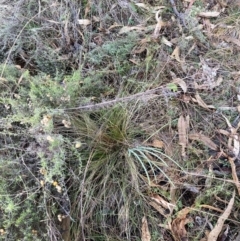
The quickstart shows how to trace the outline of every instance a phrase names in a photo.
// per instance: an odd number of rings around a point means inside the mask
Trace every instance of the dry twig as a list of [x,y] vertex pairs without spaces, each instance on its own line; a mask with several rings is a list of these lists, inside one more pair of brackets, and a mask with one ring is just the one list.
[[[142,100],[143,101],[147,101],[150,99],[155,98],[160,96],[164,96],[168,90],[165,88],[161,86],[156,88],[135,94],[130,96],[119,98],[117,98],[113,100],[105,101],[100,103],[94,104],[88,104],[88,105],[71,108],[65,109],[63,110],[75,110],[90,111],[97,110],[114,106],[116,104],[121,103],[125,103],[133,101],[133,100],[136,101]],[[180,93],[178,92],[169,92],[168,94],[174,96],[176,96]],[[160,91],[163,93],[159,94],[159,92]]]

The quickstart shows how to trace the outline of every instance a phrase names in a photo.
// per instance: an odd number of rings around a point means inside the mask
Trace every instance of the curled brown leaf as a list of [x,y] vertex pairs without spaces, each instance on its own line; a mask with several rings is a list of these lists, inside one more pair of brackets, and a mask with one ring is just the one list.
[[218,151],[216,150],[218,150],[218,146],[208,137],[203,134],[199,133],[192,133],[188,135],[188,138],[192,140],[196,140],[201,142],[211,149],[214,150]]

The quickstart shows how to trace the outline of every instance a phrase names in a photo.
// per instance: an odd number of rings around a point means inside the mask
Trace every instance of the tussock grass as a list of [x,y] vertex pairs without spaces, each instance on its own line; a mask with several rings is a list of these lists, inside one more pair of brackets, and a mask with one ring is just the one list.
[[[73,208],[73,213],[78,213],[81,215],[74,218],[80,219],[80,225],[82,229],[78,228],[75,235],[83,238],[97,235],[100,226],[102,227],[99,235],[106,240],[115,238],[131,240],[139,231],[139,224],[141,221],[140,211],[143,215],[146,204],[143,205],[144,201],[144,183],[140,178],[138,173],[143,171],[147,165],[129,155],[132,146],[136,146],[135,139],[136,135],[144,135],[141,131],[134,127],[135,123],[131,120],[134,113],[129,113],[126,108],[118,106],[111,109],[91,116],[78,115],[75,113],[71,119],[74,128],[74,132],[80,139],[84,143],[82,151],[83,172],[80,178],[82,182],[77,194],[77,206]],[[155,161],[149,161],[150,164]],[[140,207],[140,202],[143,207]]]

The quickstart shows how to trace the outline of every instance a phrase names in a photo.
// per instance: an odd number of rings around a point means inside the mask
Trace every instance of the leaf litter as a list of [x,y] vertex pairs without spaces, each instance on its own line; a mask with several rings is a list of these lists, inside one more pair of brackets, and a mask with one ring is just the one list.
[[[210,67],[209,63],[204,59],[200,56],[200,60],[202,64],[202,69],[201,73],[202,77],[194,81],[193,87],[196,91],[193,96],[188,97],[188,101],[186,103],[190,101],[197,104],[204,109],[208,111],[214,111],[216,108],[216,103],[212,98],[213,104],[207,104],[200,95],[203,91],[212,91],[213,95],[215,90],[225,84],[223,76],[218,74],[219,69],[221,68],[220,65],[215,65],[214,67]],[[201,133],[193,132],[189,132],[189,119],[187,122],[183,114],[178,119],[178,144],[182,147],[181,155],[186,157],[186,151],[189,145],[188,140],[200,142],[210,149],[214,151],[219,152],[220,148],[219,144],[213,136],[214,141],[206,135]],[[232,173],[232,177],[239,193],[239,186],[238,173],[236,169],[235,160],[239,157],[240,145],[239,138],[237,132],[238,126],[235,130],[232,126],[228,120],[228,124],[230,131],[225,130],[221,130],[221,133],[228,137],[227,145],[229,150],[231,151],[235,158],[228,158],[229,164],[231,165]],[[179,219],[174,221],[172,231],[174,240],[187,240],[187,232],[184,227],[188,222],[185,215],[182,220]],[[189,86],[188,88],[185,80],[184,82],[181,78],[175,78],[172,83],[179,85],[182,90],[184,94],[187,94]],[[204,18],[215,18],[219,16],[221,12],[205,12],[201,12],[197,15]],[[207,235],[209,238],[204,240],[218,240],[216,239],[212,239],[214,235],[218,232],[219,235],[221,231],[222,233],[223,226],[218,224],[217,231],[215,229]],[[176,47],[173,52],[171,56],[173,58],[179,62],[181,62],[180,56],[180,52],[178,47]],[[208,208],[214,211],[223,212],[220,208],[205,204],[201,204],[201,208]],[[229,228],[227,228],[223,234],[226,238],[229,234]],[[172,42],[168,40],[164,40],[168,46],[172,46]],[[232,198],[231,201],[229,209],[233,207]],[[221,219],[221,217],[226,220],[226,216],[223,215],[218,218]],[[211,181],[209,188],[213,187]],[[195,2],[192,0],[191,5]],[[226,153],[225,156],[229,156]],[[224,111],[224,108],[221,109]]]

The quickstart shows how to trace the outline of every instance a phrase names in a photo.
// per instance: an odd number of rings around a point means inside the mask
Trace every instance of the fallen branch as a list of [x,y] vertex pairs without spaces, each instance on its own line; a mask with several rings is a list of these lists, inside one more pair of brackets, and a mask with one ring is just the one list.
[[156,97],[169,95],[174,96],[176,96],[180,93],[178,92],[172,92],[168,89],[161,86],[156,88],[135,94],[130,96],[119,98],[117,98],[113,100],[105,101],[100,103],[94,104],[88,104],[88,105],[71,108],[63,109],[66,110],[75,110],[90,111],[97,110],[114,106],[115,104],[122,103],[130,102],[134,100],[134,101],[138,101],[140,100],[144,101],[148,101],[149,99],[156,98]]

